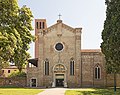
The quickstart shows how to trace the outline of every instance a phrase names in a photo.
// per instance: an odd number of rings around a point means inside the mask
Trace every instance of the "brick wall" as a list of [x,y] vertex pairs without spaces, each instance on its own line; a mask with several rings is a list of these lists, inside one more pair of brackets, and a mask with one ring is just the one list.
[[0,86],[13,86],[22,87],[26,87],[27,79],[26,77],[17,77],[13,78],[0,78]]
[[[108,74],[106,77],[106,86],[109,87],[113,87],[114,85],[114,75],[112,74]],[[120,87],[120,74],[117,74],[116,79],[117,80],[116,83],[117,87]]]

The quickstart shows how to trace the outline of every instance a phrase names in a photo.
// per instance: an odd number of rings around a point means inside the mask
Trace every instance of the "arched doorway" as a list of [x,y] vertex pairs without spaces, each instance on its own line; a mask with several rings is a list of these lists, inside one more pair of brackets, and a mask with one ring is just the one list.
[[56,64],[53,68],[53,80],[52,87],[67,87],[66,76],[66,67],[62,64]]

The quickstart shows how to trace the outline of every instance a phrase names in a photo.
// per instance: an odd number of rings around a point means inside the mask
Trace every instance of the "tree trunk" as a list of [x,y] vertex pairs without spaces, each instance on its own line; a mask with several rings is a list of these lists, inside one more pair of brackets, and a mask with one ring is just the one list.
[[18,67],[19,72],[22,72],[22,68],[21,64],[17,64],[17,69]]
[[18,68],[20,73],[21,71],[22,73],[22,67],[20,66]]
[[116,95],[116,73],[114,73],[114,91],[115,95]]

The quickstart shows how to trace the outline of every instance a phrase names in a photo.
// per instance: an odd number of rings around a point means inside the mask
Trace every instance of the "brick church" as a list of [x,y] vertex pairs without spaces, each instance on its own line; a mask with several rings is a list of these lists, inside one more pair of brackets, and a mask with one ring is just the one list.
[[30,59],[29,62],[27,70],[27,86],[32,87],[102,87],[108,85],[108,86],[113,85],[112,80],[108,81],[106,81],[113,77],[109,76],[107,79],[107,75],[105,71],[105,60],[103,54],[102,54],[100,49],[81,49],[81,40],[82,28],[75,28],[71,27],[68,25],[64,24],[62,20],[59,19],[55,24],[49,27],[47,27],[46,20],[44,19],[35,19],[35,34],[36,38],[35,45],[35,59]]

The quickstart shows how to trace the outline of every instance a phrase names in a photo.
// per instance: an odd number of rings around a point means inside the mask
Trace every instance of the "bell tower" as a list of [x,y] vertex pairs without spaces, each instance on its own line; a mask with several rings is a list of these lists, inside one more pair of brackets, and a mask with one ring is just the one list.
[[40,46],[39,48],[40,44],[39,46],[40,42],[42,42],[43,38],[42,40],[39,36],[41,35],[42,37],[41,33],[42,35],[43,33],[47,28],[46,19],[35,19],[35,35],[36,39],[35,44],[35,58],[38,58],[39,56],[39,52]]

